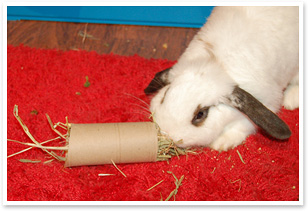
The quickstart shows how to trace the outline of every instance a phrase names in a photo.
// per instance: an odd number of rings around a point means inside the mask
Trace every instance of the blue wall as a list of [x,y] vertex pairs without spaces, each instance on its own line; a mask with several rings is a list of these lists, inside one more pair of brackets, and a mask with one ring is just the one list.
[[115,24],[147,25],[154,26],[186,27],[200,28],[206,21],[206,19],[210,14],[213,8],[212,6],[7,6],[7,20],[35,20],[52,21],[75,22],[100,23]]

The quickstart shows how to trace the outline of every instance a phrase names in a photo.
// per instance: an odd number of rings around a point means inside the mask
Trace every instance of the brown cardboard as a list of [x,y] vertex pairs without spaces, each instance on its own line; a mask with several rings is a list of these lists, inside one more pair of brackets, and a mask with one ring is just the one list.
[[86,124],[71,124],[70,135],[68,143],[69,147],[66,157],[65,167],[88,165],[93,165],[112,164],[111,159],[116,163],[126,163],[149,162],[155,162],[157,158],[158,146],[157,130],[155,124],[151,122],[138,122],[136,123],[108,123]]

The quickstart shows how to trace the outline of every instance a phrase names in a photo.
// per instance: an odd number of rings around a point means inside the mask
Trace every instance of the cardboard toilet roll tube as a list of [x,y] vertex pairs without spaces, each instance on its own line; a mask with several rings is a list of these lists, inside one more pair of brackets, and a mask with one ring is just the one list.
[[149,162],[154,162],[157,160],[158,144],[157,130],[155,124],[151,122],[139,122],[135,123],[108,123],[86,124],[71,124],[70,131],[70,135],[68,141],[68,151],[66,155],[65,167],[69,167],[87,165],[94,165],[111,164],[113,160],[116,163],[126,163]]

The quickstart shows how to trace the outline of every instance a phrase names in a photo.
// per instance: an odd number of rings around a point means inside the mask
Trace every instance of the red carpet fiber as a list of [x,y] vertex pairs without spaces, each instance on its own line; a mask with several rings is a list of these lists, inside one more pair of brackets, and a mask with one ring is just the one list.
[[[279,115],[290,127],[293,134],[289,140],[284,142],[274,141],[261,132],[247,138],[245,143],[230,151],[220,153],[206,148],[197,150],[198,154],[172,158],[169,163],[165,162],[130,164],[120,164],[116,165],[128,176],[124,177],[113,165],[88,166],[69,168],[64,168],[63,163],[56,161],[43,164],[50,159],[42,150],[34,149],[7,159],[7,201],[154,201],[165,200],[175,188],[175,177],[167,172],[172,171],[178,179],[184,174],[184,179],[175,197],[169,200],[185,201],[299,201],[299,110],[290,111],[282,109]],[[31,142],[13,115],[13,108],[16,103],[19,107],[19,114],[35,138],[41,142],[56,137],[55,133],[50,128],[44,113],[48,113],[54,122],[65,122],[65,116],[72,123],[93,123],[149,121],[148,115],[143,108],[144,104],[133,96],[143,100],[149,104],[150,100],[143,92],[155,73],[171,66],[176,62],[159,59],[147,59],[137,56],[100,55],[95,52],[46,50],[29,48],[22,46],[16,47],[8,46],[7,73],[7,110],[8,114],[7,125],[7,138],[25,142]],[[8,141],[7,146],[8,155],[19,151],[28,147]],[[34,159],[42,161],[38,163],[23,163],[18,159]],[[90,87],[83,87],[88,75]],[[99,177],[101,173],[116,174],[112,176]],[[164,181],[150,191],[146,190],[163,180]]]

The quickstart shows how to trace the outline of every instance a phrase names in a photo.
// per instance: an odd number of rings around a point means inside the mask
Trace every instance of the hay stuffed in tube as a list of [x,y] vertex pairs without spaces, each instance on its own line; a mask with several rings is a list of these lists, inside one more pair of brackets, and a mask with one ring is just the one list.
[[[130,163],[149,162],[164,161],[169,159],[174,156],[185,155],[187,150],[176,147],[175,143],[168,135],[163,133],[155,122],[136,122],[114,123],[103,123],[79,124],[69,123],[66,117],[66,123],[59,122],[54,124],[49,116],[46,114],[51,129],[59,136],[51,140],[61,139],[65,140],[64,146],[52,147],[42,145],[48,141],[42,142],[38,142],[31,134],[29,130],[18,114],[18,106],[15,105],[13,113],[28,136],[33,143],[24,143],[9,139],[8,140],[20,143],[32,147],[40,148],[58,161],[63,161],[65,167],[81,166],[88,165],[99,165],[117,163]],[[64,151],[66,156],[61,155]]]

